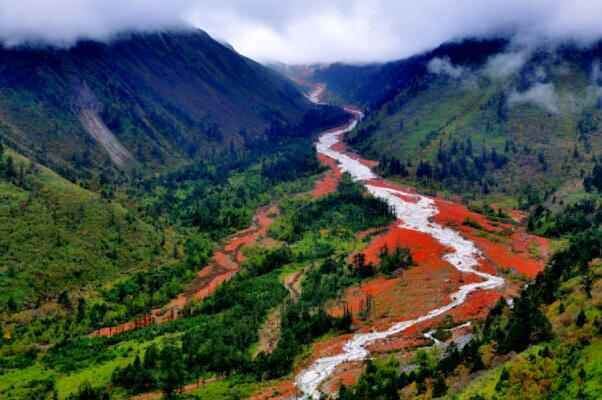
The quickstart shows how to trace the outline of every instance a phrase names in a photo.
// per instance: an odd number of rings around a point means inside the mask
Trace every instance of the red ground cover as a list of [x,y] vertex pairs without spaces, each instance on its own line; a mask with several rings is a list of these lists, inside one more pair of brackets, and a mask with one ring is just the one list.
[[298,395],[299,392],[294,385],[292,381],[283,381],[285,382],[280,382],[272,386],[249,398],[248,400],[278,400],[291,399],[294,395]]
[[328,380],[325,387],[326,387],[332,392],[336,392],[342,384],[349,386],[355,384],[359,378],[363,370],[363,365],[359,362],[345,362],[337,367],[332,376]]
[[365,256],[366,263],[371,263],[377,266],[380,262],[378,255],[383,247],[387,247],[388,250],[394,250],[397,246],[410,248],[414,261],[419,264],[428,263],[435,263],[441,266],[441,262],[446,263],[441,258],[449,249],[444,246],[427,234],[412,230],[404,229],[399,227],[400,221],[397,221],[391,225],[386,233],[377,237],[372,240],[367,248],[362,251]]
[[312,198],[317,198],[335,191],[337,186],[337,181],[333,175],[332,171],[328,171],[321,180],[317,181],[315,188],[311,193]]
[[455,228],[461,228],[464,221],[469,219],[478,223],[486,229],[492,231],[500,231],[505,228],[510,228],[512,225],[498,223],[499,226],[495,226],[483,215],[468,210],[464,205],[456,203],[452,203],[441,199],[435,198],[435,205],[440,212],[432,218],[434,221],[439,223],[444,226],[451,226]]

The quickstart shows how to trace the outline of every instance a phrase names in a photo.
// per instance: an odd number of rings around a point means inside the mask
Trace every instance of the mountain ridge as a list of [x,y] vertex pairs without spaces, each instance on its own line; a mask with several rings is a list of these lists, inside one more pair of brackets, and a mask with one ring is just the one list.
[[[247,149],[250,143],[267,138],[266,132],[274,127],[295,126],[311,107],[293,83],[269,69],[243,56],[215,41],[202,30],[123,35],[107,43],[81,41],[69,49],[17,47],[0,49],[0,68],[2,72],[0,98],[0,134],[6,144],[71,178],[95,175],[99,169],[118,176],[121,166],[138,163],[153,170],[164,169],[167,164],[182,164],[198,158],[213,157]],[[115,136],[113,156],[120,153],[115,164],[97,137],[86,131],[86,125],[89,131],[96,125],[96,131],[109,131]],[[82,105],[93,106],[88,117],[98,116],[94,124],[81,125]],[[81,89],[86,87],[87,102],[82,99]],[[100,120],[107,129],[98,128]]]

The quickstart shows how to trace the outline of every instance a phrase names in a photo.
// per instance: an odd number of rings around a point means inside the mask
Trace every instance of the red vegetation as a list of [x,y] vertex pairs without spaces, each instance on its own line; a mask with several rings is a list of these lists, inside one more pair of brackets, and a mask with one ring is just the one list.
[[334,176],[332,171],[328,171],[321,180],[317,181],[315,188],[311,193],[312,198],[317,198],[335,191],[337,186],[337,180]]
[[377,266],[380,262],[378,255],[382,248],[385,247],[389,250],[393,250],[397,247],[409,247],[414,261],[419,264],[428,263],[439,265],[446,262],[441,257],[450,250],[444,246],[427,234],[412,230],[400,228],[400,221],[397,221],[391,225],[386,233],[373,239],[369,245],[363,252],[365,256],[366,263],[371,263]]
[[329,389],[330,392],[336,392],[342,384],[349,386],[355,384],[359,378],[363,370],[363,366],[362,363],[356,362],[345,362],[338,366],[335,370],[333,374],[328,380],[324,386]]
[[[450,203],[446,201],[436,199],[436,205],[440,212],[433,217],[434,221],[446,226],[450,226],[460,231],[466,238],[475,242],[486,258],[491,261],[495,268],[512,270],[523,275],[532,280],[544,268],[548,245],[546,240],[526,233],[524,227],[501,223],[496,226],[482,215],[470,211],[462,205]],[[461,224],[468,219],[478,222],[487,232],[493,234],[500,233],[505,230],[511,233],[507,235],[498,235],[497,240],[492,240],[480,230]],[[528,253],[528,247],[531,242],[536,242],[542,256],[536,257]]]
[[280,400],[289,399],[299,394],[299,392],[294,385],[292,381],[284,381],[276,384],[247,399],[250,400]]

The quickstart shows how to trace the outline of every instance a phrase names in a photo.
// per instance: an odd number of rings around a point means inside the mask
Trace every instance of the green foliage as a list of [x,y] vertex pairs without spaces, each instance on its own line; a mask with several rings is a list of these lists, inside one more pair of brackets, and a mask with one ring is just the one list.
[[167,174],[141,182],[138,189],[138,196],[147,216],[158,219],[166,215],[174,223],[195,227],[209,233],[214,238],[219,238],[249,226],[256,209],[272,200],[273,192],[278,184],[316,174],[322,169],[308,140],[296,139],[285,145],[279,146],[272,144],[263,153],[251,152],[233,156],[219,162],[196,164],[175,172]]
[[481,224],[474,220],[470,218],[466,218],[462,223],[462,225],[471,227],[479,230],[483,229],[483,226]]
[[400,269],[406,270],[414,264],[409,248],[397,246],[393,251],[389,251],[386,246],[381,249],[379,253],[379,257],[381,262],[380,267],[380,271],[385,274],[391,274],[396,271]]
[[78,389],[76,393],[70,394],[67,398],[67,400],[109,400],[110,396],[107,390],[103,388],[98,388],[92,387],[89,382],[84,382]]
[[488,203],[483,203],[482,205],[472,204],[468,206],[469,210],[482,214],[487,216],[487,218],[493,221],[497,221],[507,223],[515,223],[511,216],[506,213],[502,208],[496,208],[491,207]]
[[444,147],[442,141],[440,142],[436,158],[433,165],[428,161],[421,160],[416,168],[415,173],[416,178],[425,183],[432,181],[441,182],[444,187],[455,188],[459,190],[464,187],[469,187],[480,186],[486,194],[489,190],[489,185],[485,179],[487,172],[503,168],[508,163],[508,158],[504,155],[497,152],[495,148],[489,150],[483,147],[480,155],[474,154],[471,138],[469,137],[464,144],[453,139],[448,148]]
[[281,325],[282,333],[275,349],[271,354],[260,353],[256,360],[256,374],[261,378],[273,378],[282,376],[291,372],[295,356],[301,351],[303,347],[322,335],[332,330],[342,332],[349,331],[351,324],[351,315],[347,309],[340,318],[333,318],[325,312],[324,307],[327,301],[333,299],[348,287],[358,282],[359,276],[353,270],[342,258],[337,261],[328,258],[321,264],[320,268],[308,271],[302,283],[302,292],[300,297],[296,302],[288,304],[281,317]]
[[[273,272],[257,275],[258,271],[253,274],[241,273],[220,286],[213,295],[184,312],[188,317],[188,324],[183,324],[184,320],[172,322],[181,329],[189,326],[182,337],[181,346],[170,344],[159,352],[155,346],[148,346],[142,362],[139,358],[123,369],[116,370],[113,376],[113,382],[135,393],[161,388],[166,394],[172,393],[186,381],[199,376],[203,373],[214,373],[226,375],[235,372],[249,372],[254,368],[248,349],[257,339],[257,334],[262,320],[270,309],[281,302],[286,295],[286,290],[277,280],[277,268]],[[161,326],[166,329],[170,327]]]
[[[599,102],[588,94],[592,66],[600,55],[600,48],[596,45],[586,49],[567,48],[563,50],[532,55],[517,73],[502,79],[490,78],[487,60],[498,52],[503,55],[504,41],[466,41],[448,44],[422,55],[377,66],[356,66],[335,64],[316,73],[338,97],[347,97],[366,107],[366,116],[354,131],[345,137],[349,144],[367,158],[380,160],[379,172],[414,185],[419,184],[430,189],[450,191],[471,199],[484,195],[497,199],[499,194],[517,196],[529,187],[540,196],[555,189],[579,190],[572,181],[583,178],[582,170],[591,171],[591,161],[597,158],[602,148],[600,133],[602,114]],[[524,91],[538,82],[533,72],[538,68],[546,69],[547,82],[555,85],[559,112],[552,113],[545,107],[533,103],[515,104],[509,95],[513,90]],[[445,74],[431,73],[427,63],[436,58],[448,59],[453,65],[470,72],[471,79],[454,79]],[[576,95],[582,99],[579,109],[571,108],[564,100]],[[562,59],[562,69],[557,63]]]
[[59,294],[94,287],[116,278],[119,274],[140,270],[162,256],[155,252],[158,242],[158,230],[137,218],[121,203],[104,201],[98,196],[59,177],[48,170],[21,157],[16,156],[18,173],[16,177],[8,181],[0,179],[0,272],[0,312],[35,308],[48,301],[57,301]]
[[[228,157],[238,151],[257,148],[274,138],[266,134],[280,135],[283,131],[299,127],[310,106],[290,81],[215,41],[202,31],[130,35],[108,43],[83,41],[68,49],[2,49],[0,58],[3,72],[0,83],[4,89],[0,99],[0,108],[3,112],[2,130],[8,144],[70,179],[88,180],[102,172],[121,180],[121,173],[110,164],[105,150],[83,129],[77,114],[80,109],[90,109],[98,113],[105,124],[143,167],[166,169],[185,161]],[[82,88],[89,88],[90,95],[81,95]],[[77,79],[72,78],[77,70]]]
[[394,361],[390,361],[382,365],[375,365],[370,359],[366,365],[365,370],[356,384],[353,388],[349,388],[343,385],[339,388],[339,394],[338,398],[341,400],[367,400],[371,399],[388,400],[395,400],[399,399],[398,390],[402,387],[400,383],[399,364]]
[[589,192],[593,190],[602,191],[602,164],[596,162],[593,168],[591,173],[584,177],[583,183],[585,190]]
[[543,235],[553,237],[558,237],[569,234],[575,234],[583,231],[589,228],[602,224],[602,205],[593,197],[582,199],[575,203],[567,205],[558,212],[553,213],[547,208],[541,205],[537,205],[529,217],[528,224],[529,229],[534,232]]
[[349,174],[343,174],[338,184],[337,191],[313,201],[309,201],[302,199],[293,199],[282,206],[285,215],[274,224],[270,230],[271,234],[279,239],[291,242],[299,240],[302,236],[309,232],[316,232],[324,228],[341,227],[356,232],[376,226],[384,226],[394,219],[394,214],[389,205],[382,200],[371,196],[363,196],[364,189],[359,183],[353,182]]
[[49,367],[62,372],[72,372],[91,365],[103,363],[116,357],[116,354],[106,345],[111,342],[104,338],[95,338],[91,339],[85,338],[80,338],[72,341],[59,344],[54,346],[50,352],[43,356],[42,361]]
[[[146,314],[152,309],[166,303],[182,291],[182,285],[193,278],[195,272],[206,266],[212,254],[213,243],[204,236],[200,235],[190,237],[185,243],[186,259],[174,265],[169,265],[136,273],[126,280],[118,282],[109,290],[102,292],[104,303],[96,304],[95,312],[91,314],[91,325],[97,328],[105,324],[112,326],[120,322],[130,320],[138,316]],[[114,318],[107,319],[107,313],[115,315]]]

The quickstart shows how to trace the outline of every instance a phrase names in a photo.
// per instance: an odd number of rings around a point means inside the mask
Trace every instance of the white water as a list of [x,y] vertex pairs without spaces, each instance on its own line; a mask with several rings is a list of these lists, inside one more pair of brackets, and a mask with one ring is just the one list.
[[[369,354],[366,346],[377,341],[401,332],[416,324],[436,317],[463,303],[471,292],[481,289],[490,289],[502,286],[505,281],[501,278],[475,270],[480,254],[474,243],[463,238],[458,232],[435,223],[430,220],[438,211],[433,200],[428,197],[393,189],[380,187],[365,183],[367,190],[373,195],[384,200],[393,207],[397,217],[401,222],[400,227],[428,234],[439,242],[455,251],[445,255],[444,259],[460,271],[475,274],[485,279],[481,282],[463,285],[455,292],[450,295],[450,303],[427,313],[415,319],[397,323],[385,331],[357,334],[344,345],[343,352],[333,356],[317,359],[312,365],[297,376],[295,384],[303,394],[304,398],[318,399],[320,395],[320,386],[333,372],[337,366],[345,362],[364,360]],[[378,178],[370,168],[355,159],[332,148],[340,139],[341,135],[355,128],[359,117],[348,128],[323,134],[316,145],[317,152],[337,160],[342,172],[348,172],[354,180],[361,181]],[[402,200],[398,195],[414,198],[416,203]]]
[[315,88],[307,97],[310,101],[316,104],[323,104],[320,102],[320,98],[325,89],[325,87],[321,85],[320,85],[316,87]]

